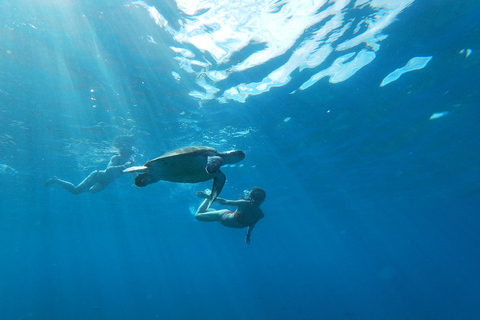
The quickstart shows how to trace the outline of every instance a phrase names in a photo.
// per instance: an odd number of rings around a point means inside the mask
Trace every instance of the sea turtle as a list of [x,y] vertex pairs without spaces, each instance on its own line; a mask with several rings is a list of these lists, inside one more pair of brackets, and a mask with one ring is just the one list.
[[245,158],[245,153],[239,150],[234,150],[221,153],[212,147],[200,146],[189,146],[170,151],[155,159],[148,161],[142,166],[131,167],[124,170],[125,173],[132,172],[142,172],[135,179],[135,185],[138,187],[143,187],[161,180],[173,182],[188,183],[197,183],[213,179],[212,191],[208,208],[220,193],[225,183],[226,179],[225,175],[219,168],[224,164],[231,164],[239,162]]

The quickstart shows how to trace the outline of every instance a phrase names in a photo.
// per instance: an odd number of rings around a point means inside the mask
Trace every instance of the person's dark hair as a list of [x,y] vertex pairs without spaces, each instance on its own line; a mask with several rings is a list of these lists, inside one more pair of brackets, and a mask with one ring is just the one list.
[[114,138],[113,145],[113,146],[119,149],[132,149],[133,145],[134,144],[136,140],[133,135],[121,135]]
[[259,187],[252,187],[251,191],[250,191],[249,195],[246,199],[250,200],[254,202],[258,202],[262,203],[266,198],[266,191],[263,189]]

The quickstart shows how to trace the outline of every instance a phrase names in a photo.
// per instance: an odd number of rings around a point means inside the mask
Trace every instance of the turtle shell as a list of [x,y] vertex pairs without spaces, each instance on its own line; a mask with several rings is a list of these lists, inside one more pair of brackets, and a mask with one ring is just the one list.
[[216,152],[218,151],[214,148],[205,146],[186,146],[188,147],[184,147],[170,151],[159,157],[150,161],[154,161],[158,159],[163,159],[171,157],[182,156],[188,155],[195,156],[199,154],[201,154],[205,152]]
[[209,180],[213,178],[213,175],[207,173],[205,169],[207,162],[207,153],[217,153],[216,149],[210,147],[200,146],[190,146],[177,149],[169,152],[157,158],[147,162],[145,166],[149,168],[148,172],[141,175],[137,176],[136,181],[138,180],[140,184],[144,184],[140,181],[144,181],[148,184],[161,180],[174,182],[193,183]]

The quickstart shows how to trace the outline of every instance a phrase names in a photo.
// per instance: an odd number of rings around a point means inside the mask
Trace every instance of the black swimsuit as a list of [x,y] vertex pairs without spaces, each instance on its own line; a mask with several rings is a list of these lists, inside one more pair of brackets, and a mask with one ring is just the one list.
[[244,212],[239,213],[236,209],[235,213],[229,210],[224,213],[224,216],[228,214],[233,214],[235,219],[237,222],[245,227],[248,227],[253,225],[257,223],[260,219],[259,219],[252,223],[248,223],[245,216],[246,216]]

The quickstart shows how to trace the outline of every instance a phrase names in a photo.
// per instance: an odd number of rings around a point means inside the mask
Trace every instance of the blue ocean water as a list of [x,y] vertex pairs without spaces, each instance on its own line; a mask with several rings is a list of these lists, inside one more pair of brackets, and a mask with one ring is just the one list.
[[[222,57],[196,43],[195,36],[215,35],[226,28],[211,15],[240,9],[228,1],[211,1],[210,7],[191,13],[182,1],[129,2],[125,1],[4,1],[0,2],[0,319],[401,319],[476,319],[480,313],[480,121],[480,4],[476,1],[402,1],[356,1],[331,1],[344,7],[329,16],[344,17],[343,23],[325,33],[330,40],[315,38],[327,24],[324,20],[313,23],[286,48],[243,70],[252,54],[276,46],[264,39],[277,37],[274,32],[299,17],[297,11],[263,35],[255,28],[251,40]],[[200,203],[194,192],[211,187],[211,182],[185,185],[162,181],[144,188],[134,187],[132,174],[122,176],[100,193],[73,195],[57,186],[44,187],[44,182],[54,175],[78,184],[93,170],[104,169],[115,150],[111,144],[115,137],[126,134],[135,136],[135,162],[138,166],[168,151],[187,145],[209,145],[222,150],[241,149],[247,156],[240,164],[223,168],[228,180],[220,196],[234,200],[253,185],[266,189],[265,216],[254,229],[250,246],[244,243],[245,230],[196,221],[193,214]],[[383,12],[362,27],[361,31],[395,12],[391,23],[368,40],[342,51],[335,37],[354,39],[353,24],[373,15],[370,11]],[[326,75],[304,90],[298,89],[317,73],[342,64],[337,61],[349,53],[352,73],[337,83]],[[281,77],[272,76],[294,64],[295,53],[307,47],[311,37],[318,44],[336,44],[321,60],[321,50],[315,51]],[[404,67],[413,57],[432,57],[427,64],[380,88],[383,79],[394,70]],[[293,1],[265,1],[269,18],[279,16]],[[308,21],[331,7],[322,3],[311,15],[301,15],[299,21]],[[207,16],[211,21],[191,34],[182,31]],[[363,49],[373,61],[353,62]],[[160,13],[169,24],[156,23],[154,12]],[[221,82],[213,71],[229,76]],[[251,6],[250,15],[262,9]]]

